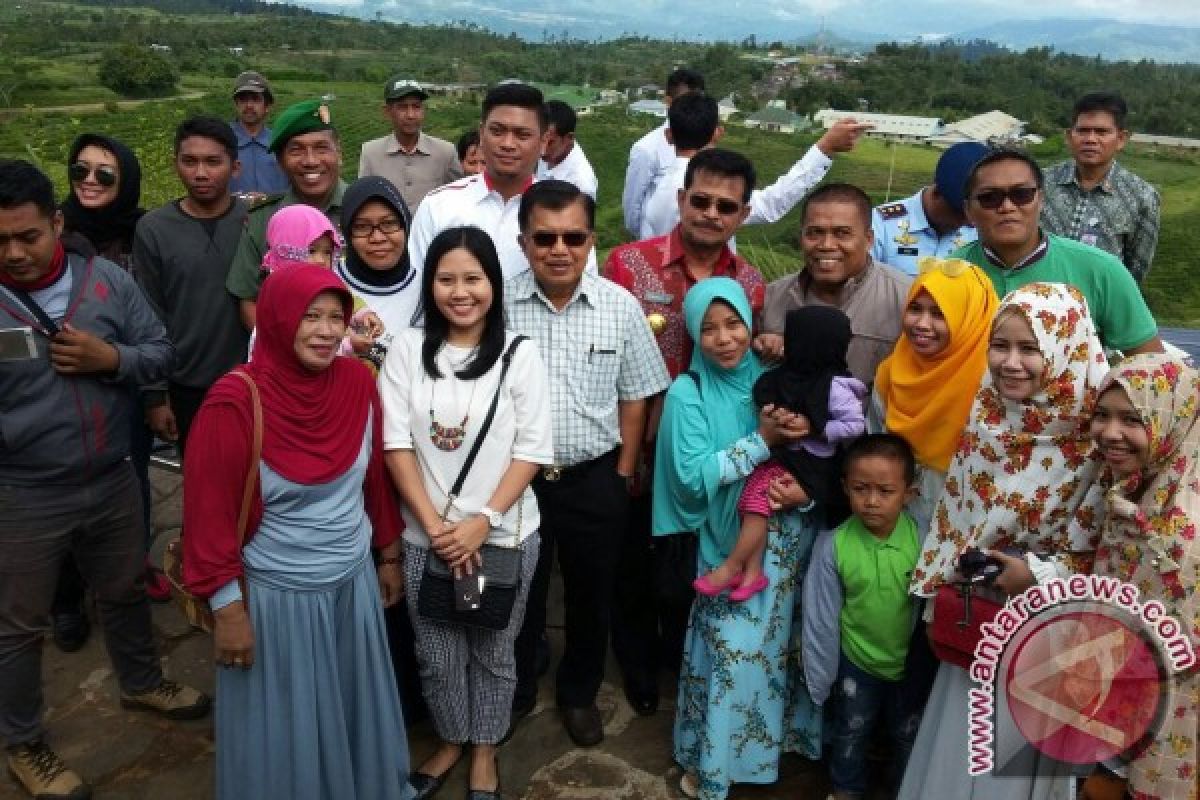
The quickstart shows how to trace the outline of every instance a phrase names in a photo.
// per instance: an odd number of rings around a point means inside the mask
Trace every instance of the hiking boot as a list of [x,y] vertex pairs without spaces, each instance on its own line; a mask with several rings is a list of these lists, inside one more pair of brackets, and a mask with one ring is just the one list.
[[86,800],[91,797],[91,789],[76,773],[69,769],[56,753],[42,740],[10,747],[7,752],[7,762],[9,771],[16,781],[22,785],[28,793],[39,800]]
[[131,694],[122,691],[120,695],[120,703],[125,709],[154,711],[172,720],[190,720],[202,718],[208,714],[211,708],[211,698],[195,689],[164,679],[156,688],[141,693]]

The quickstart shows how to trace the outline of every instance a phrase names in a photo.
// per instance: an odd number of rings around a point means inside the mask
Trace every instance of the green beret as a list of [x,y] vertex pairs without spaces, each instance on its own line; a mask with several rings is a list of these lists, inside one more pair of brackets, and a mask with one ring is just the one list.
[[331,130],[329,109],[322,99],[299,102],[286,108],[275,120],[270,151],[278,154],[288,140],[295,136],[323,130]]

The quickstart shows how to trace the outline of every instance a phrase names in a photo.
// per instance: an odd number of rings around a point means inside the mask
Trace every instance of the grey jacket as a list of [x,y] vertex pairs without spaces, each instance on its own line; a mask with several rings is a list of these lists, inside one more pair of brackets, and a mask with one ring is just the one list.
[[80,484],[120,463],[129,456],[131,423],[137,388],[164,379],[173,365],[174,351],[164,328],[133,279],[118,266],[98,256],[89,261],[72,253],[67,264],[72,280],[70,299],[64,319],[54,321],[92,333],[114,345],[119,352],[119,367],[113,375],[66,376],[54,371],[49,360],[49,336],[29,311],[9,292],[0,288],[0,328],[31,327],[35,332],[37,357],[29,360],[0,362],[0,485]]

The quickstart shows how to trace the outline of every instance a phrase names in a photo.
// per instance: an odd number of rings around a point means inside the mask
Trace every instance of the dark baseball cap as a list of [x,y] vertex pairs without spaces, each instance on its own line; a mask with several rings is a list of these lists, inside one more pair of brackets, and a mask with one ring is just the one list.
[[396,100],[412,95],[417,95],[423,100],[429,96],[422,86],[415,80],[399,76],[395,76],[386,83],[384,95],[385,102]]
[[257,72],[251,71],[244,71],[237,76],[233,93],[234,97],[242,93],[259,93],[264,95],[268,102],[273,101],[273,96],[268,82],[264,76]]
[[938,191],[948,204],[956,211],[961,214],[964,210],[966,182],[974,166],[990,151],[987,146],[977,142],[960,142],[947,149],[940,158],[936,166],[934,181]]

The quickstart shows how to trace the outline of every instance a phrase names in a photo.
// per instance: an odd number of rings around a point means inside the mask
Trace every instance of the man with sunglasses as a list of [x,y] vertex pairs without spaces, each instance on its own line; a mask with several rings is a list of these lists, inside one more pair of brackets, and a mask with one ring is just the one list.
[[[719,123],[718,102],[704,93],[688,93],[672,103],[668,111],[669,128],[666,133],[675,150],[674,162],[650,194],[642,210],[640,238],[647,239],[668,234],[679,221],[678,196],[689,160],[697,153],[716,144],[724,133]],[[872,126],[846,119],[834,124],[788,171],[768,187],[754,190],[748,203],[749,211],[742,224],[770,224],[782,218],[825,176],[832,165],[834,155],[852,150],[859,136]]]
[[397,188],[409,209],[415,211],[426,195],[434,189],[463,177],[463,173],[454,144],[429,135],[422,130],[426,112],[425,105],[428,94],[417,81],[398,75],[390,79],[384,89],[384,113],[393,131],[384,137],[364,142],[361,149],[358,177],[379,176],[387,178]]
[[533,707],[537,697],[536,647],[544,626],[552,558],[556,548],[564,585],[565,649],[557,672],[556,696],[569,736],[580,746],[595,745],[603,739],[603,724],[595,701],[604,673],[618,562],[627,522],[630,489],[643,440],[648,398],[667,390],[669,377],[653,335],[639,305],[627,291],[587,270],[588,255],[593,245],[595,201],[566,181],[549,180],[536,183],[521,198],[519,211],[520,241],[531,268],[507,281],[503,292],[509,328],[530,337],[540,350],[550,378],[555,464],[542,470],[533,483],[542,517],[541,547],[523,624],[516,644],[517,686],[513,703],[515,718]]
[[[519,241],[518,213],[522,194],[538,180],[536,173],[548,122],[542,93],[538,88],[517,82],[504,82],[490,89],[483,100],[479,133],[484,169],[481,174],[464,177],[430,192],[415,213],[409,244],[410,261],[418,270],[423,269],[426,250],[435,236],[446,228],[467,225],[479,227],[490,235],[495,245],[506,280],[529,269],[529,263]],[[596,272],[594,251],[588,255],[588,271]]]
[[341,147],[337,132],[331,123],[329,109],[322,100],[310,100],[294,104],[282,112],[276,121],[275,135],[271,145],[288,179],[289,187],[285,194],[272,195],[251,205],[226,283],[227,290],[239,299],[243,323],[248,330],[254,328],[256,299],[266,272],[262,269],[267,224],[275,211],[290,205],[307,204],[323,212],[335,227],[339,226],[345,183],[340,177]]
[[1122,96],[1109,92],[1095,92],[1082,96],[1074,106],[1071,125],[1065,137],[1073,158],[1047,169],[1042,222],[1047,231],[1105,250],[1120,259],[1140,284],[1145,279],[1153,260],[1159,232],[1160,198],[1154,187],[1116,162],[1116,158],[1129,140],[1130,133],[1125,124],[1128,108]]
[[1131,273],[1115,256],[1085,244],[1044,232],[1039,225],[1043,202],[1044,177],[1039,165],[1025,153],[1013,150],[994,150],[982,158],[968,175],[966,215],[976,228],[980,239],[954,254],[980,266],[988,275],[1000,297],[1027,284],[1037,282],[1065,283],[1077,287],[1084,295],[1104,346],[1129,355],[1145,352],[1159,352],[1163,349],[1155,321]]
[[[712,277],[731,277],[743,287],[756,317],[763,308],[766,282],[758,270],[731,250],[729,242],[750,211],[749,202],[756,183],[756,171],[747,157],[730,150],[712,148],[699,151],[687,164],[682,188],[677,191],[678,225],[666,235],[618,246],[606,260],[602,274],[629,291],[639,302],[652,330],[672,380],[689,367],[692,345],[682,314],[683,297],[696,282]],[[658,706],[658,667],[676,668],[681,656],[691,598],[686,598],[673,608],[660,601],[654,582],[649,482],[662,395],[651,401],[636,485],[622,552],[612,637],[614,653],[623,672],[625,696],[633,709],[642,716],[654,713]]]

